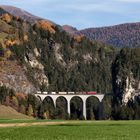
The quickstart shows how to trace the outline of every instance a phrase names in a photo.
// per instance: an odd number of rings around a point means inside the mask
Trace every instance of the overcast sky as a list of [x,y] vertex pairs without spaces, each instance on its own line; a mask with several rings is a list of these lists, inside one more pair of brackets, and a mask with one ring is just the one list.
[[97,27],[113,25],[129,22],[139,22],[140,20],[140,0],[0,0],[0,4],[3,5],[10,5],[18,7],[28,11],[35,15],[51,20],[56,23],[61,25],[68,24],[80,29],[91,27]]

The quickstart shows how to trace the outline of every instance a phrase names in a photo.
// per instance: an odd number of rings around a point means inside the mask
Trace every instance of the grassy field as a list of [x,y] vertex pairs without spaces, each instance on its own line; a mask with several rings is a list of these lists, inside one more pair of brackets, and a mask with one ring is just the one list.
[[[61,121],[67,122],[63,120],[48,120],[34,119],[0,119],[0,124],[4,124],[7,123],[5,124],[18,123],[38,123],[41,122],[39,123],[48,122],[63,122]],[[73,120],[72,122],[74,122]],[[76,120],[76,122],[77,122],[77,121]]]
[[[66,123],[62,124],[58,124],[58,122],[61,123],[61,121],[57,121],[56,120],[56,124],[50,125],[40,125],[30,126],[14,127],[0,128],[0,140],[140,140],[140,121],[86,121],[62,121]],[[41,122],[33,120],[33,122],[37,122],[39,123]],[[13,123],[17,121],[15,120],[14,119]],[[31,121],[27,122],[31,124]],[[46,123],[44,122],[46,121],[42,122],[41,123]],[[2,120],[0,121],[4,123]],[[6,121],[5,119],[5,123],[7,123]]]

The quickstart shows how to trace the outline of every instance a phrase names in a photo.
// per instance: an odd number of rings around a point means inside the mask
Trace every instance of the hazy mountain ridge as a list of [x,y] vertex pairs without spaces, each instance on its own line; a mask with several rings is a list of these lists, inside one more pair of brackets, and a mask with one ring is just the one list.
[[73,34],[78,31],[77,29],[71,26],[67,25],[63,25],[62,28],[67,32],[71,34]]
[[[84,35],[90,39],[92,40],[96,40],[100,42],[107,44],[105,45],[110,45],[118,47],[139,47],[140,45],[140,24],[139,22],[137,23],[129,23],[123,24],[112,26],[96,28],[90,28],[77,31],[73,32],[72,31],[73,35],[79,35],[83,34]],[[63,29],[68,32],[70,31],[64,28]]]
[[4,5],[0,5],[0,7],[14,16],[20,17],[24,20],[31,22],[32,22],[32,23],[37,21],[43,19],[43,18],[38,17],[29,13],[26,11],[22,10],[22,9],[11,6]]
[[[137,23],[129,23],[112,26],[97,28],[90,28],[81,30],[77,30],[77,29],[71,26],[67,25],[62,26],[63,30],[64,30],[72,35],[83,35],[89,38],[89,39],[98,41],[107,44],[105,45],[110,45],[118,47],[136,47],[140,46],[140,28],[140,24],[139,22]],[[11,14],[15,16],[20,17],[24,20],[29,21],[27,22],[33,23],[37,22],[40,20],[45,20],[54,24],[52,21],[38,17],[29,13],[26,11],[22,10],[22,9],[11,6],[1,5],[0,7],[2,8]]]

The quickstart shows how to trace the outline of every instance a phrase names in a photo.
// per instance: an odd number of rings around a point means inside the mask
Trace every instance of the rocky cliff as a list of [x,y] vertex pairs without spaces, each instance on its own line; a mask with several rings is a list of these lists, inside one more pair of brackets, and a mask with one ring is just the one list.
[[112,65],[112,69],[113,83],[113,87],[115,95],[123,102],[121,103],[127,104],[129,100],[134,100],[135,96],[136,96],[140,95],[140,48],[131,49],[125,48],[123,48],[118,55],[117,55],[115,60],[113,64]]

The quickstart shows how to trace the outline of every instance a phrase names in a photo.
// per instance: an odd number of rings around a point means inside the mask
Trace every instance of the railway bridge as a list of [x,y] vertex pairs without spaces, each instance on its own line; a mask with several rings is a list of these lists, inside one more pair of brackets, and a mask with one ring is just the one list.
[[49,97],[51,98],[53,102],[55,107],[56,107],[56,100],[60,97],[62,97],[66,99],[67,103],[67,111],[70,116],[71,111],[70,113],[70,102],[73,97],[77,97],[81,98],[81,99],[83,103],[83,115],[85,119],[87,119],[86,114],[86,100],[90,97],[97,97],[99,99],[100,103],[104,97],[104,94],[96,94],[92,95],[82,94],[62,94],[64,95],[60,94],[48,94],[42,93],[38,93],[34,95],[37,97],[42,101],[46,98]]

